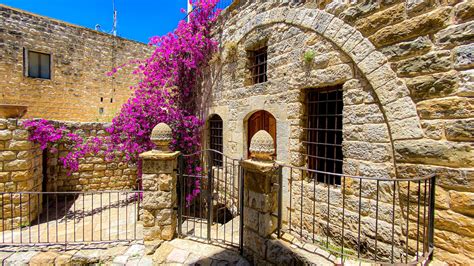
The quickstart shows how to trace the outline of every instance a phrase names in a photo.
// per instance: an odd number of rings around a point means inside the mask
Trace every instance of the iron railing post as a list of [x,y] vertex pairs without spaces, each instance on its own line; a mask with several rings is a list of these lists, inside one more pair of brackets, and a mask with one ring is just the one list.
[[243,255],[243,251],[244,237],[243,238],[244,230],[244,170],[242,167],[242,158],[239,162],[239,210],[240,214],[239,225],[239,249],[240,255]]
[[436,175],[431,176],[430,185],[430,192],[429,213],[429,218],[428,245],[428,249],[431,249],[431,254],[430,252],[429,258],[430,262],[433,258],[433,254],[434,242],[434,225],[435,199],[435,195],[436,179]]
[[210,159],[208,156],[208,166],[207,164],[208,170],[208,174],[207,179],[208,177],[208,183],[207,187],[208,191],[208,203],[207,232],[207,240],[210,244],[211,240],[211,231],[212,219],[213,205],[213,201],[212,174],[212,164]]
[[281,237],[282,221],[282,215],[283,195],[283,167],[281,166],[277,166],[279,167],[278,172],[278,214],[277,231],[277,235],[279,239]]
[[183,159],[184,159],[182,155],[181,154],[178,158],[178,177],[176,191],[177,189],[177,196],[178,202],[177,206],[178,212],[178,237],[182,239],[182,200],[183,196],[182,191],[182,187],[184,183],[183,180]]

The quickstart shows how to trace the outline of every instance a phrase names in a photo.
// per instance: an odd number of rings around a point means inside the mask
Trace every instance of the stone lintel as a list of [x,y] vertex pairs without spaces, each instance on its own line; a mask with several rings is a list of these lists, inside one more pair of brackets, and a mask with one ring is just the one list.
[[154,150],[152,150],[140,154],[139,157],[145,160],[173,160],[177,158],[180,154],[180,152],[179,151],[173,152],[166,152]]
[[274,162],[275,161],[268,161],[248,160],[243,160],[241,164],[244,169],[251,172],[263,174],[270,174],[274,172],[278,167]]

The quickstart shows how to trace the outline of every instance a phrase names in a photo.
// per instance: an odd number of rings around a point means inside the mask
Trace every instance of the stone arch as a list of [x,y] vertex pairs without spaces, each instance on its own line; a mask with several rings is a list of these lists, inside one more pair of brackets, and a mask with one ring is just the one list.
[[322,10],[315,9],[279,7],[254,15],[242,19],[246,21],[245,25],[234,32],[223,32],[237,44],[248,34],[256,28],[278,23],[285,23],[313,31],[335,44],[340,50],[351,58],[354,64],[366,79],[374,91],[379,101],[389,129],[390,137],[392,141],[398,140],[423,138],[423,133],[415,105],[409,95],[409,91],[405,84],[389,66],[387,58],[380,52],[376,50],[375,46],[356,29],[333,15]]

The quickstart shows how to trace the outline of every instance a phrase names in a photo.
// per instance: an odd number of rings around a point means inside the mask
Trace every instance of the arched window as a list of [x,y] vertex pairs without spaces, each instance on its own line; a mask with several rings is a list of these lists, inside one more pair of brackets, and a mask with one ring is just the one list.
[[222,161],[222,157],[223,147],[223,122],[222,118],[218,115],[214,113],[209,120],[209,148],[217,151],[221,153],[212,152],[212,162],[213,166],[222,166],[223,162]]
[[[250,141],[254,134],[261,130],[265,130],[273,137],[274,143],[275,152],[274,156],[276,156],[277,141],[276,136],[276,120],[274,116],[267,111],[261,110],[251,115],[248,120],[248,127],[247,150],[250,146]],[[250,153],[248,150],[248,155],[250,158]]]

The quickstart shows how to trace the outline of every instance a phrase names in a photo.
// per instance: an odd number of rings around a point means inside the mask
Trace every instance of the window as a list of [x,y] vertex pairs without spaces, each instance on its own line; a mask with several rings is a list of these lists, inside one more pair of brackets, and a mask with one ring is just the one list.
[[262,83],[267,81],[267,47],[264,47],[257,50],[255,50],[250,52],[250,70],[252,74],[252,80],[253,84],[255,84]]
[[[342,93],[342,86],[336,86],[320,89],[313,89],[307,92],[306,105],[307,103],[307,141],[305,142],[307,150],[307,161],[309,169],[333,173],[342,174],[342,166],[343,162],[342,149],[342,112],[343,108]],[[314,173],[313,177],[319,182],[334,184],[341,184],[341,177],[327,174]]]
[[210,145],[210,149],[217,151],[218,152],[212,152],[212,165],[215,166],[222,166],[223,164],[223,158],[221,153],[223,152],[223,122],[220,116],[216,114],[209,119],[210,139],[209,143]]
[[34,78],[51,79],[51,55],[49,54],[42,53],[31,51],[26,50],[25,54],[26,54],[25,62],[26,68],[25,73],[26,71],[26,76]]

